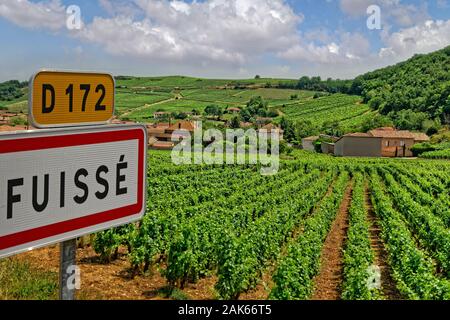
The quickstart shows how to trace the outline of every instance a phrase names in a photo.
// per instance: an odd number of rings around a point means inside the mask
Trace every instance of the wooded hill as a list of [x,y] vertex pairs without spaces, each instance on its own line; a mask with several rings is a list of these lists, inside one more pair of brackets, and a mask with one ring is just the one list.
[[450,46],[441,50],[427,54],[417,54],[406,61],[361,75],[352,80],[335,80],[331,79],[323,80],[319,77],[301,77],[295,87],[297,89],[323,91],[334,93],[338,92],[363,96],[364,102],[369,104],[371,108],[377,110],[382,114],[404,110],[411,110],[415,112],[424,112],[431,118],[438,118],[444,123],[450,123]]
[[417,55],[404,62],[361,75],[354,80],[354,84],[361,88],[361,94],[366,102],[373,108],[379,110],[381,114],[386,114],[392,111],[399,111],[405,109],[427,113],[433,118],[440,117],[442,122],[450,123],[450,46],[440,50],[429,54]]

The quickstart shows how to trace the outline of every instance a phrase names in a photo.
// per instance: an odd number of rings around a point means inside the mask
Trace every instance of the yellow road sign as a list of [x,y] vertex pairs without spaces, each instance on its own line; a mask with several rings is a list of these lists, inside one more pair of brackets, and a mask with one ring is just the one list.
[[73,126],[86,125],[103,124],[112,118],[114,111],[114,104],[115,82],[113,76],[109,74],[98,73],[78,72],[40,71],[34,75],[30,81],[29,115],[34,126],[39,128],[50,127]]

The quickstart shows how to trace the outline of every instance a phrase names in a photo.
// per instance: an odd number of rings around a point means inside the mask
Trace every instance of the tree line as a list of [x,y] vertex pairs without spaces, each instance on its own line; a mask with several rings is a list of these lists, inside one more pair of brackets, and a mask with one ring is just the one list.
[[3,101],[11,101],[18,98],[23,97],[24,93],[22,89],[28,85],[28,82],[20,82],[17,80],[9,80],[0,84],[0,100]]

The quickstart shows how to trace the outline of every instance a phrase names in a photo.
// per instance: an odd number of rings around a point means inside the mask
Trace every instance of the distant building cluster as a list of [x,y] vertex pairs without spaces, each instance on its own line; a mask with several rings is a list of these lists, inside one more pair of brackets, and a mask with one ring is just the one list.
[[[168,123],[163,123],[147,124],[147,131],[149,139],[148,143],[151,148],[156,149],[164,150],[169,150],[173,148],[176,144],[172,141],[172,137],[181,139],[185,134],[190,134],[191,136],[196,128],[195,122],[191,121],[182,120],[172,124]],[[186,133],[184,134],[174,135],[174,131],[185,131]]]
[[[413,155],[411,148],[414,144],[431,140],[426,134],[422,133],[411,132],[406,130],[397,130],[392,127],[384,127],[375,129],[365,133],[348,133],[339,138],[331,137],[326,140],[332,142],[321,142],[321,152],[329,154],[333,154],[337,156],[368,157],[412,157]],[[312,151],[316,150],[315,144],[322,136],[305,137],[302,141],[303,149]]]

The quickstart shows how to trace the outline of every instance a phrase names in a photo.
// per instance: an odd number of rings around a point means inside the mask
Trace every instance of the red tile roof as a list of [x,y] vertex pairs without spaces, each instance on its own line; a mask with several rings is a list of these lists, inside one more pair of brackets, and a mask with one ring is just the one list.
[[374,129],[366,133],[360,133],[360,132],[345,134],[344,137],[368,137],[393,139],[397,138],[398,139],[413,139],[416,141],[428,141],[429,137],[423,133],[415,133],[405,130],[397,130],[391,127],[384,127],[380,128]]
[[387,138],[397,138],[410,139],[414,139],[414,135],[409,131],[403,130],[393,130],[375,129],[368,132],[374,137]]
[[266,125],[261,128],[261,129],[265,129],[269,131],[269,132],[273,130],[276,131],[278,130],[279,132],[283,132],[283,130],[275,125],[271,123],[270,123]]
[[417,141],[429,141],[430,139],[430,137],[424,133],[412,133],[414,137],[414,140]]
[[343,135],[346,137],[373,137],[372,135],[368,133],[363,133],[358,132],[354,133],[350,133]]
[[180,121],[178,122],[173,124],[166,130],[170,131],[181,130],[193,131],[195,130],[195,126],[192,122],[188,121]]
[[150,146],[153,148],[158,149],[172,149],[174,147],[174,143],[172,142],[162,141],[158,141],[154,143]]
[[149,135],[156,134],[160,134],[165,133],[165,128],[155,128],[149,127],[151,128],[147,128],[147,131]]

